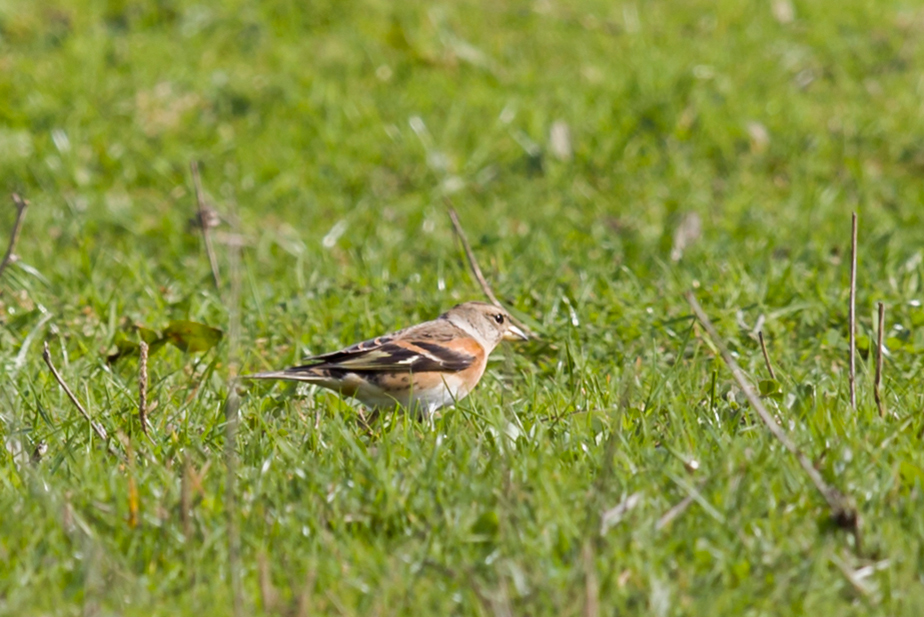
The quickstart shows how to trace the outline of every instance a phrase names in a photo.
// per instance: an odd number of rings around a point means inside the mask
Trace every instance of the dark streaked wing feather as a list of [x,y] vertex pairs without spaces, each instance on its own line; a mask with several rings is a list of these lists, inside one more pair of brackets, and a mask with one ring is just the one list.
[[314,382],[342,379],[346,373],[404,372],[446,372],[466,370],[477,360],[472,354],[447,348],[437,343],[451,341],[462,333],[449,323],[439,323],[439,327],[433,328],[437,320],[357,343],[344,349],[307,358],[305,364],[278,371],[273,371],[247,376],[252,379],[283,379]]
[[464,352],[453,350],[441,345],[426,341],[419,340],[409,341],[416,347],[424,350],[428,354],[424,357],[428,362],[433,363],[433,368],[415,368],[416,371],[459,371],[464,370],[470,367],[476,359],[473,355]]
[[475,359],[473,355],[452,350],[429,342],[403,339],[408,346],[384,341],[373,347],[362,348],[355,346],[342,351],[324,355],[311,359],[319,361],[290,369],[295,371],[315,369],[330,370],[343,370],[355,372],[374,371],[425,372],[431,371],[442,372],[463,370],[471,366]]
[[394,340],[396,333],[385,335],[360,342],[343,349],[314,356],[304,359],[308,363],[325,363],[336,364],[346,359],[363,354],[387,344]]
[[[375,349],[397,340],[403,340],[415,344],[419,342],[447,342],[464,333],[459,331],[455,326],[441,318],[436,320],[410,327],[374,338],[359,342],[343,349],[314,356],[305,359],[306,362],[322,362],[337,363],[352,356]],[[434,327],[437,323],[439,327]]]

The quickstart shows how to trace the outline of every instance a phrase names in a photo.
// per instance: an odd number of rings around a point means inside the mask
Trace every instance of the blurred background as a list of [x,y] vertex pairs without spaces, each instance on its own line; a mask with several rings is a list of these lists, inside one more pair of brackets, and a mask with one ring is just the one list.
[[677,255],[674,235],[686,218],[688,236],[707,235],[709,254],[716,259],[754,249],[762,255],[830,252],[851,210],[862,210],[866,238],[880,233],[920,242],[923,156],[921,116],[924,13],[913,4],[854,1],[836,4],[779,0],[760,2],[369,2],[5,1],[0,6],[0,184],[32,199],[31,228],[42,230],[43,243],[23,242],[18,252],[40,270],[53,261],[63,276],[76,275],[80,259],[104,255],[111,268],[135,268],[140,253],[159,284],[204,274],[196,235],[186,233],[194,202],[188,163],[198,159],[209,198],[251,245],[255,273],[431,287],[460,271],[440,265],[457,259],[441,197],[451,195],[475,240],[524,288],[575,259],[644,268]]

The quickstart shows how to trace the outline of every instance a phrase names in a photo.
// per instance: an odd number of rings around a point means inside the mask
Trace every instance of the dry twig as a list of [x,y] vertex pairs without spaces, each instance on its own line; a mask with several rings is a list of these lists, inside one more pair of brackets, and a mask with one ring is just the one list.
[[850,280],[849,309],[848,322],[849,320],[849,386],[850,402],[853,409],[856,410],[856,372],[855,368],[856,346],[856,316],[855,312],[856,292],[857,248],[857,215],[855,211],[852,215],[851,242],[851,257]]
[[[497,298],[484,276],[478,264],[473,251],[462,226],[459,218],[448,197],[446,199],[448,214],[453,226],[454,231],[461,243],[473,275],[492,304],[502,309],[507,310]],[[511,319],[529,338],[534,339],[538,338],[535,333],[524,324],[515,318],[511,316]]]
[[141,427],[143,432],[147,434],[148,430],[148,426],[146,414],[147,412],[147,395],[148,375],[147,368],[148,352],[149,348],[146,342],[142,340],[140,344],[139,377],[139,405],[138,410]]
[[771,364],[767,349],[765,343],[762,331],[758,331],[758,336],[764,360],[765,360],[766,367],[771,378],[771,379],[776,380],[776,376]]
[[51,371],[55,379],[62,388],[68,397],[84,418],[89,422],[92,429],[101,440],[108,443],[108,435],[105,429],[91,418],[89,414],[73,393],[72,391],[64,381],[60,374],[55,367],[51,359],[48,343],[44,342],[43,359]]
[[716,346],[738,385],[761,420],[776,439],[795,457],[807,476],[829,506],[832,519],[839,527],[852,531],[856,540],[857,551],[860,547],[860,539],[858,514],[850,499],[834,487],[827,484],[808,458],[795,444],[767,410],[715,329],[692,292],[687,292],[686,298],[697,318],[703,326],[712,342]]
[[206,204],[202,189],[197,161],[191,161],[190,167],[194,183],[198,212],[197,218],[200,229],[201,229],[216,289],[220,289],[221,283],[217,260],[210,234],[210,229],[214,224],[215,215],[211,208]]
[[876,352],[876,363],[874,385],[874,396],[880,417],[883,417],[885,413],[884,404],[882,399],[880,390],[881,386],[883,359],[884,315],[885,317],[885,310],[884,303],[878,302],[878,326]]
[[14,259],[14,251],[21,229],[29,202],[16,193],[12,193],[11,197],[17,211],[7,250],[0,264],[0,277],[6,268]]

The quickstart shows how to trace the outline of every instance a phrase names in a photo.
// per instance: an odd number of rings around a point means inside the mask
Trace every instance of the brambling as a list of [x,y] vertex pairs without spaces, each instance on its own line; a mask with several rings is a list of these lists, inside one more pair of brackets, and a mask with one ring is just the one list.
[[478,383],[484,373],[489,355],[502,340],[527,340],[527,335],[511,321],[509,314],[502,309],[484,302],[468,302],[458,305],[433,320],[353,345],[344,349],[308,358],[305,364],[287,369],[248,375],[248,379],[270,379],[308,382],[356,399],[376,412],[400,406],[424,417],[467,396]]

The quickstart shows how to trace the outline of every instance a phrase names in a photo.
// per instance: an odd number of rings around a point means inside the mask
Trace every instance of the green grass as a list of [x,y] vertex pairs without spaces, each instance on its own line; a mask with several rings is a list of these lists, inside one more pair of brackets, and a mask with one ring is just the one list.
[[[595,614],[682,615],[866,614],[919,615],[924,609],[924,452],[921,448],[924,351],[924,125],[921,121],[924,11],[912,2],[465,2],[441,4],[370,2],[0,1],[0,188],[31,199],[16,261],[0,281],[0,614],[230,614],[238,563],[244,614]],[[265,383],[241,389],[240,423],[229,432],[224,413],[231,375],[273,368],[434,316],[457,302],[481,297],[454,240],[443,200],[450,193],[487,275],[512,310],[542,335],[542,341],[498,350],[479,388],[432,426],[396,416],[364,431],[353,406],[330,394]],[[756,419],[682,298],[691,287],[754,383],[767,377],[754,329],[763,328],[783,394],[768,407],[830,482],[854,497],[861,517],[862,546],[829,523],[827,509],[795,462]],[[875,303],[887,303],[886,417],[880,419],[872,397],[872,355],[859,356],[857,411],[849,407],[846,367],[850,212],[859,212],[858,326],[862,346],[875,339]],[[152,436],[143,436],[137,418],[137,358],[105,362],[120,340],[139,340],[135,325],[161,331],[177,319],[221,328],[222,342],[208,352],[186,353],[168,345],[149,359]],[[216,291],[197,229],[189,161],[200,160],[204,186],[226,221],[214,232],[223,282]],[[43,340],[67,383],[111,437],[111,456],[53,379],[40,357]],[[570,128],[573,157],[555,157],[549,131],[560,120]],[[697,216],[702,232],[673,260],[674,231]],[[657,520],[691,494],[695,501],[666,527]],[[621,504],[626,511],[601,534],[603,513]],[[12,227],[14,209],[1,206],[0,238]],[[48,449],[35,465],[27,457],[43,441]],[[236,272],[233,235],[244,241]],[[859,572],[859,590],[841,569]]]

